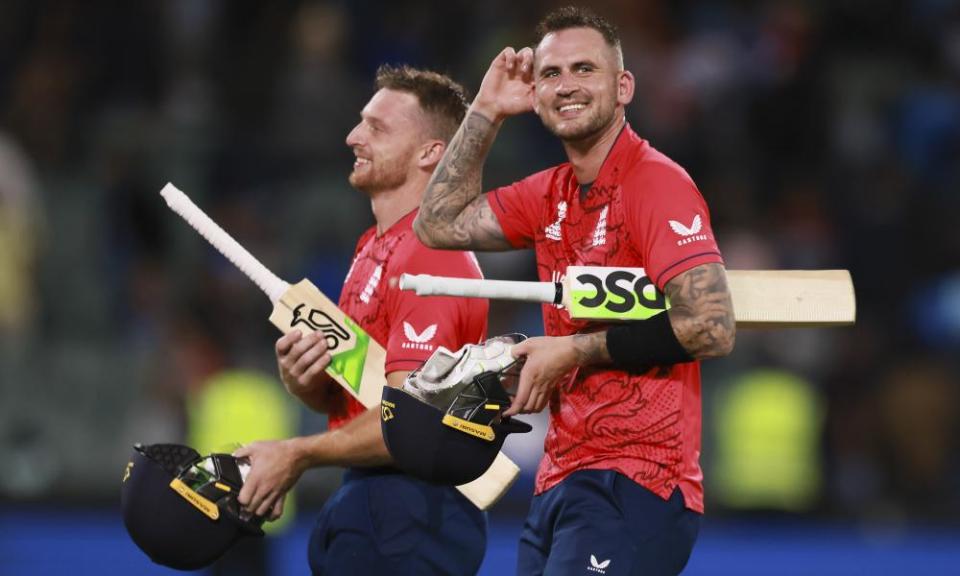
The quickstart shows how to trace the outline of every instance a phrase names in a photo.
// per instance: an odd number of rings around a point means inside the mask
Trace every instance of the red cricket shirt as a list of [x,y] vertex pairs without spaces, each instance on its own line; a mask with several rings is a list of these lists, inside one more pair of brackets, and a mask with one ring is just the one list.
[[[477,343],[485,339],[489,302],[481,299],[446,297],[419,297],[412,292],[399,290],[398,281],[401,273],[443,275],[470,278],[483,278],[473,252],[433,250],[421,244],[412,230],[416,209],[392,226],[380,236],[376,236],[376,227],[371,227],[359,239],[351,267],[347,274],[338,306],[386,350],[385,373],[417,369],[439,345],[455,351],[465,344]],[[329,412],[329,427],[333,429],[343,425],[364,411],[365,407],[337,385],[337,393],[343,396],[344,402],[334,403]]]
[[[688,173],[625,126],[610,151],[595,182],[584,196],[568,162],[492,191],[487,198],[512,246],[535,248],[540,280],[559,281],[569,265],[642,267],[660,290],[675,276],[700,264],[723,262],[711,229],[708,207]],[[549,402],[550,423],[535,486],[538,494],[555,485],[573,471],[584,469],[614,469],[665,499],[679,486],[688,508],[703,512],[702,472],[699,465],[701,425],[700,362],[654,368],[638,375],[612,369],[580,369],[574,371],[558,385]],[[570,319],[561,308],[543,305],[545,333],[554,337],[592,331],[604,326]]]

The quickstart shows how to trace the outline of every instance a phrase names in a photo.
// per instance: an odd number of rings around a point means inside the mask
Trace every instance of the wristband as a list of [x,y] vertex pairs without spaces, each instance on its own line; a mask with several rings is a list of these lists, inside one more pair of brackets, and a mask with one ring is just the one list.
[[643,321],[631,322],[610,327],[607,332],[606,345],[614,367],[623,370],[636,373],[645,372],[654,366],[690,362],[694,359],[679,342],[673,330],[667,313],[663,312]]

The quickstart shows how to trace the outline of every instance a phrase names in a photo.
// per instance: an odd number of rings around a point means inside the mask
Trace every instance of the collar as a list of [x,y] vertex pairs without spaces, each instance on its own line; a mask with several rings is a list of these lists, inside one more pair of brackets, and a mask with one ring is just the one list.
[[[603,162],[597,177],[592,184],[584,202],[584,206],[589,206],[593,201],[603,203],[607,201],[605,191],[613,189],[621,185],[629,167],[637,160],[643,157],[650,145],[635,133],[629,123],[625,123]],[[573,172],[572,166],[570,166],[570,182],[578,185],[570,187],[579,192],[580,187]]]
[[[377,238],[381,238],[401,233],[412,228],[412,223],[416,216],[419,210],[419,207],[415,207],[409,212],[394,223],[386,230],[381,234],[376,235]],[[376,231],[376,226],[373,227]]]

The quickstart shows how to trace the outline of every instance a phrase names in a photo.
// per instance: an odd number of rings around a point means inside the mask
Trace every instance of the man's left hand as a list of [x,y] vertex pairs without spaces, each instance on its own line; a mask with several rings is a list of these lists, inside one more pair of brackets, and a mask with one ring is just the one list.
[[553,391],[560,379],[577,366],[578,355],[571,337],[534,337],[513,346],[512,353],[516,358],[525,357],[525,363],[521,372],[517,391],[511,406],[503,415],[510,416],[523,413],[539,413],[547,404]]
[[248,459],[251,467],[237,500],[249,511],[273,521],[282,516],[284,496],[292,488],[304,471],[296,445],[296,438],[278,441],[259,441],[244,446],[232,453],[235,457]]

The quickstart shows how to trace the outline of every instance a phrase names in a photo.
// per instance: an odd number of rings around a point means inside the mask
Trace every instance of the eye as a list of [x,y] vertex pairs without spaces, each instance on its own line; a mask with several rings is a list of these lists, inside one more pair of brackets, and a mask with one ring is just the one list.
[[589,73],[593,71],[593,67],[589,65],[585,64],[581,64],[576,67],[576,71],[581,74],[584,74]]

